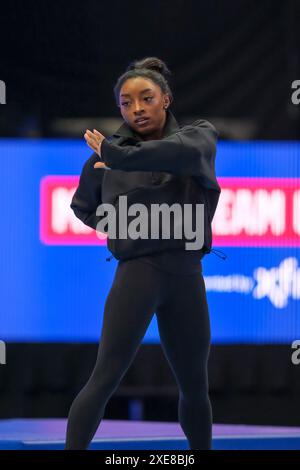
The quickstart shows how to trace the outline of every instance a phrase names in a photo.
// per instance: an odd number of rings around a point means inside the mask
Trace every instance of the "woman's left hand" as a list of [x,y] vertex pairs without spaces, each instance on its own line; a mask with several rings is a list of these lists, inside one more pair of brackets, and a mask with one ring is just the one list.
[[[101,146],[102,142],[105,138],[105,136],[95,129],[93,129],[93,132],[87,129],[85,135],[84,133],[84,137],[88,146],[96,153],[100,156],[101,156]],[[103,168],[110,169],[102,162],[99,162],[95,163],[94,168]]]

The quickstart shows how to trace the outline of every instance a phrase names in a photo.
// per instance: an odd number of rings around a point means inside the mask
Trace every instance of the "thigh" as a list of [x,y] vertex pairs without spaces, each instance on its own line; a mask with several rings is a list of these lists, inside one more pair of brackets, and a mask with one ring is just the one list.
[[152,318],[159,300],[159,280],[153,267],[139,263],[134,260],[129,260],[118,263],[113,282],[105,303],[104,313],[96,366],[94,373],[101,371],[102,374],[107,374],[110,376],[124,372],[132,361],[142,339]]
[[158,326],[162,348],[178,383],[182,389],[191,385],[195,386],[199,381],[202,382],[207,379],[206,374],[206,369],[210,346],[210,338],[211,340],[209,313],[204,280],[202,273],[199,273],[187,276],[169,276],[168,285],[165,291],[164,300],[158,307],[156,313]]

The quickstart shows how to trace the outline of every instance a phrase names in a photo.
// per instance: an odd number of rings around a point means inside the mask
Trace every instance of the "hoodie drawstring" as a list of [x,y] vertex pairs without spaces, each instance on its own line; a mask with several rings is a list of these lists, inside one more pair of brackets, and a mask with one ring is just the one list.
[[[219,250],[212,248],[213,249],[209,249],[206,253],[208,254],[211,253],[211,252],[215,254],[219,257],[224,260],[227,258],[227,255],[223,252],[220,250]],[[110,255],[107,259],[106,257],[106,261],[110,261],[114,256],[115,255]],[[219,254],[217,253],[221,253],[221,255]]]

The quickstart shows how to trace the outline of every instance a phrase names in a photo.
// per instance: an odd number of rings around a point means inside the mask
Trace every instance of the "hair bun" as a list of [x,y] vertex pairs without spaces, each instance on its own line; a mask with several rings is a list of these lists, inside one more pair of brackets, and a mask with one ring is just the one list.
[[130,63],[126,70],[126,71],[136,69],[150,69],[155,71],[159,73],[164,76],[164,78],[168,80],[168,79],[171,75],[171,73],[166,64],[160,59],[156,57],[147,57],[140,60],[136,60]]

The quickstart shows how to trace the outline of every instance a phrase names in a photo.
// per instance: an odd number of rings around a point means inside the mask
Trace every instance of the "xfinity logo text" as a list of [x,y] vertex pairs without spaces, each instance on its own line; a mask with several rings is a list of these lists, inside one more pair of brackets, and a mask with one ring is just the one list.
[[0,104],[6,104],[6,86],[4,81],[0,80]]
[[258,300],[267,298],[276,309],[283,309],[287,307],[289,300],[300,301],[300,268],[298,265],[298,259],[294,257],[289,257],[282,260],[278,266],[270,267],[260,266],[255,269],[252,277],[247,276],[243,273],[237,273],[223,276],[219,275],[204,276],[207,291],[218,292],[222,292],[248,294],[252,293],[253,298]]

